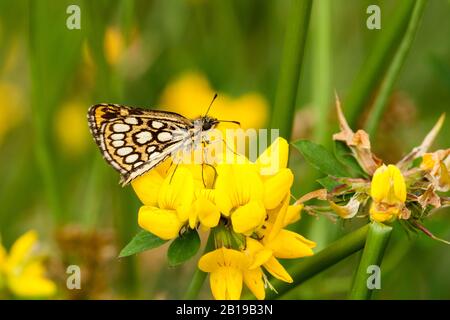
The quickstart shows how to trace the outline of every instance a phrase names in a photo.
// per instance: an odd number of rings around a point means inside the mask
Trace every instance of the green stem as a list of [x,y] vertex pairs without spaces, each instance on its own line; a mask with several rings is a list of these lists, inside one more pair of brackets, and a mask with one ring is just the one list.
[[383,255],[392,231],[392,227],[376,222],[371,222],[366,242],[359,266],[356,272],[352,288],[349,295],[349,299],[356,300],[370,299],[373,291],[373,289],[369,289],[368,282],[370,274],[370,266],[380,266],[382,261]]
[[272,116],[271,128],[280,129],[280,136],[290,140],[294,115],[295,111],[295,107],[303,57],[307,34],[312,3],[312,0],[293,0],[287,25],[280,72]]
[[330,110],[331,92],[331,37],[330,33],[331,29],[331,4],[330,0],[321,0],[314,3],[312,27],[314,43],[312,47],[313,51],[313,62],[315,71],[312,76],[312,81],[313,85],[312,92],[312,99],[315,110],[315,122],[314,137],[317,142],[324,145],[329,144],[330,140],[328,135],[329,125],[329,121],[326,121]]
[[[369,226],[366,225],[348,234],[329,245],[329,246],[313,256],[308,258],[294,266],[288,270],[294,281],[293,283],[297,286],[307,280],[347,257],[360,250],[364,247]],[[272,291],[268,291],[266,299],[274,299],[284,294],[290,290],[296,288],[292,284],[286,283],[279,280],[272,280],[271,283],[278,293]]]
[[427,1],[425,0],[417,0],[410,19],[408,27],[402,41],[399,46],[387,71],[383,82],[381,85],[366,125],[366,130],[371,136],[375,133],[380,120],[386,107],[387,102],[390,96],[396,80],[397,79],[413,41]]
[[392,54],[399,44],[408,25],[415,1],[400,1],[391,20],[391,24],[384,26],[383,19],[381,29],[379,32],[379,37],[373,44],[370,54],[353,83],[349,95],[343,104],[349,123],[354,126],[358,116],[372,98],[375,91],[385,73],[385,71],[392,58]]
[[[193,276],[186,293],[184,297],[185,300],[192,300],[196,299],[199,293],[206,278],[207,274],[199,269],[197,266]],[[214,248],[215,241],[214,240],[214,234],[211,230],[203,253],[204,254],[213,250]]]

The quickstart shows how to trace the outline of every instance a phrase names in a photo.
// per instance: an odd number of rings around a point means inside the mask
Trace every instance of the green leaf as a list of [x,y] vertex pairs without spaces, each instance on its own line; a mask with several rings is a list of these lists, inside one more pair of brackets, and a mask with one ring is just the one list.
[[197,252],[200,247],[200,239],[198,234],[196,230],[189,229],[189,230],[179,237],[174,240],[171,244],[168,250],[167,254],[168,258],[168,262],[170,266],[175,266],[180,264],[188,260],[194,256]]
[[151,249],[156,248],[162,245],[168,241],[163,240],[148,231],[142,230],[123,248],[119,255],[120,258],[125,257],[145,251]]
[[332,178],[328,176],[316,180],[317,182],[330,192],[338,186],[342,184],[338,182]]
[[293,146],[298,149],[303,156],[307,162],[320,171],[325,174],[338,177],[344,177],[350,175],[346,169],[336,158],[333,154],[329,152],[326,148],[321,145],[312,142],[307,140],[300,140],[293,143]]
[[367,177],[367,175],[354,157],[350,149],[344,142],[340,141],[335,141],[334,148],[334,152],[337,160],[343,164],[351,174],[352,177]]

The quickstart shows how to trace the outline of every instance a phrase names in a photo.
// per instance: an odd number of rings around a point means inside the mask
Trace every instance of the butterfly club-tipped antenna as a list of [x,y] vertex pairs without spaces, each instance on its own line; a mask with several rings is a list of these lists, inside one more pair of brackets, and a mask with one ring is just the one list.
[[207,110],[204,116],[205,117],[207,116],[211,108],[211,107],[218,96],[218,95],[219,94],[215,93],[213,98],[209,105]]

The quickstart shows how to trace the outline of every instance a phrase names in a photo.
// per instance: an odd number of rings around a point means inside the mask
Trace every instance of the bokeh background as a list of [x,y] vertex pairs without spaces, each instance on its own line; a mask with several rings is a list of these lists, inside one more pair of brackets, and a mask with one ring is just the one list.
[[[241,121],[244,127],[265,128],[270,122],[276,91],[290,1],[131,0],[115,1],[50,1],[0,0],[0,233],[3,246],[7,248],[23,233],[31,229],[37,230],[47,254],[48,275],[59,285],[56,298],[111,299],[149,299],[182,298],[196,265],[196,259],[180,267],[167,268],[164,247],[129,258],[117,259],[118,252],[138,232],[137,217],[139,202],[130,187],[120,188],[118,174],[104,162],[89,133],[86,118],[87,109],[92,104],[106,102],[176,111],[188,117],[198,116],[205,110],[214,93],[220,94],[211,114],[221,117]],[[316,0],[313,7],[298,94],[292,139],[306,138],[330,146],[332,132],[337,128],[333,100],[335,91],[345,100],[355,85],[357,76],[401,1],[385,1]],[[374,151],[387,162],[395,162],[420,141],[442,112],[450,111],[450,1],[430,0],[388,106],[372,142]],[[421,235],[411,237],[397,225],[382,266],[382,290],[374,296],[379,299],[450,299],[450,247]],[[283,298],[296,299],[333,299],[346,297],[357,262],[357,254],[303,284]],[[363,222],[334,223],[323,217],[319,218],[304,215],[296,227],[308,238],[318,242],[318,250]],[[295,176],[294,196],[298,197],[316,187],[317,172],[293,150],[290,160]],[[424,224],[438,236],[450,240],[450,210],[442,209]],[[66,266],[78,264],[82,271],[82,290],[66,290]],[[372,3],[381,7],[382,30],[368,30],[366,9]],[[70,30],[66,27],[67,7],[75,3],[81,8],[81,30]],[[450,122],[446,122],[434,148],[450,148]],[[358,112],[354,123],[363,126],[370,104]],[[205,284],[201,297],[210,298],[209,287]]]

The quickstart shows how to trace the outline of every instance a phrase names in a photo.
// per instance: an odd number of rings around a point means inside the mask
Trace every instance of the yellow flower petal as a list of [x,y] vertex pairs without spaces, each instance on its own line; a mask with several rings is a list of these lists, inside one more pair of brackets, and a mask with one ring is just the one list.
[[242,271],[236,268],[232,267],[221,267],[210,274],[210,282],[211,290],[213,295],[216,300],[236,300],[240,299],[242,288],[242,284],[243,278]]
[[140,227],[148,231],[165,240],[169,240],[177,237],[180,230],[183,224],[179,219],[176,211],[172,210],[161,209],[156,207],[146,206],[142,206],[139,211],[138,216],[138,223]]
[[181,206],[190,207],[193,201],[194,195],[194,182],[192,172],[186,168],[179,166],[173,175],[171,174],[167,176],[164,180],[162,185],[159,191],[158,200],[158,206],[162,209],[176,209]]
[[264,222],[266,216],[266,212],[261,202],[251,200],[248,204],[242,206],[237,209],[232,213],[231,218],[233,229],[236,233],[240,233],[244,234],[251,233],[255,229],[261,226]]
[[395,200],[404,203],[406,200],[407,195],[406,190],[406,186],[404,178],[402,174],[399,169],[395,166],[394,165],[390,165],[388,166],[390,173],[391,178],[392,176],[394,190],[395,198]]
[[264,265],[264,268],[271,274],[276,278],[280,280],[288,283],[292,283],[294,281],[286,270],[278,261],[275,257],[271,257]]
[[151,170],[143,175],[131,181],[131,184],[136,194],[140,200],[144,205],[151,206],[156,206],[158,202],[158,197],[159,191],[162,185],[164,180],[158,171],[154,170]]
[[385,202],[389,204],[402,203],[406,200],[406,187],[403,175],[400,171],[396,166],[392,165],[387,166],[383,165],[376,170],[372,179],[371,186],[371,195],[373,199],[377,202]]
[[45,278],[41,277],[36,277],[23,276],[19,277],[12,277],[8,278],[8,286],[12,293],[19,297],[26,298],[42,298],[49,297],[53,296],[56,292],[56,286],[54,282]]
[[218,208],[225,215],[229,215],[230,211],[233,209],[246,204],[252,200],[261,201],[263,200],[263,184],[253,165],[243,164],[236,165],[222,164],[217,167],[218,175],[216,183],[215,201]]
[[32,253],[33,249],[37,244],[38,238],[37,232],[33,230],[27,232],[16,240],[12,246],[7,260],[8,267],[10,271],[15,268],[19,265],[25,263],[30,257]]
[[288,158],[289,152],[289,146],[287,142],[284,138],[277,138],[258,158],[256,162],[260,167],[260,171],[262,175],[272,175],[276,173],[281,169],[287,167]]
[[237,268],[241,268],[247,264],[247,258],[244,253],[236,250],[223,247],[207,253],[200,258],[198,262],[198,268],[205,272],[213,272],[220,267],[225,265]]
[[315,247],[317,245],[313,242],[296,233],[288,230],[281,230],[275,238],[271,241],[265,245],[272,250],[275,257],[280,258],[298,258],[313,255],[313,251],[310,249]]
[[400,212],[400,208],[396,206],[390,206],[379,203],[373,202],[370,208],[370,218],[375,221],[382,222],[388,222],[394,220],[396,216],[397,217]]
[[285,217],[284,220],[284,225],[283,227],[296,222],[301,219],[301,212],[304,206],[303,204],[295,204],[297,205],[292,205],[288,206],[287,212]]
[[406,186],[404,178],[401,172],[396,166],[392,165],[387,166],[383,165],[376,170],[372,179],[371,186],[371,195],[373,202],[371,206],[370,213],[372,219],[380,222],[389,221],[396,218],[396,217],[400,212],[406,200]]
[[[220,212],[215,205],[211,201],[204,197],[199,197],[194,203],[193,207],[196,215],[202,224],[207,227],[212,228],[218,225],[221,216]],[[194,226],[191,225],[191,229],[192,228],[196,227]]]
[[260,267],[252,270],[248,270],[244,272],[244,282],[246,285],[255,296],[258,300],[264,300],[265,296],[265,290],[263,278],[263,273]]
[[246,242],[246,248],[245,252],[249,257],[249,261],[250,259],[251,263],[248,267],[249,270],[257,268],[263,264],[272,257],[272,252],[271,250],[267,249],[258,241],[249,237],[247,237]]
[[277,174],[272,177],[268,178],[264,183],[264,204],[267,209],[273,209],[277,207],[282,201],[290,191],[294,178],[294,177],[290,169],[284,169],[280,170]]
[[289,201],[289,195],[288,193],[283,201],[276,209],[267,211],[269,218],[265,225],[266,227],[265,232],[263,232],[265,242],[269,242],[273,240],[280,231],[285,226],[285,222]]

